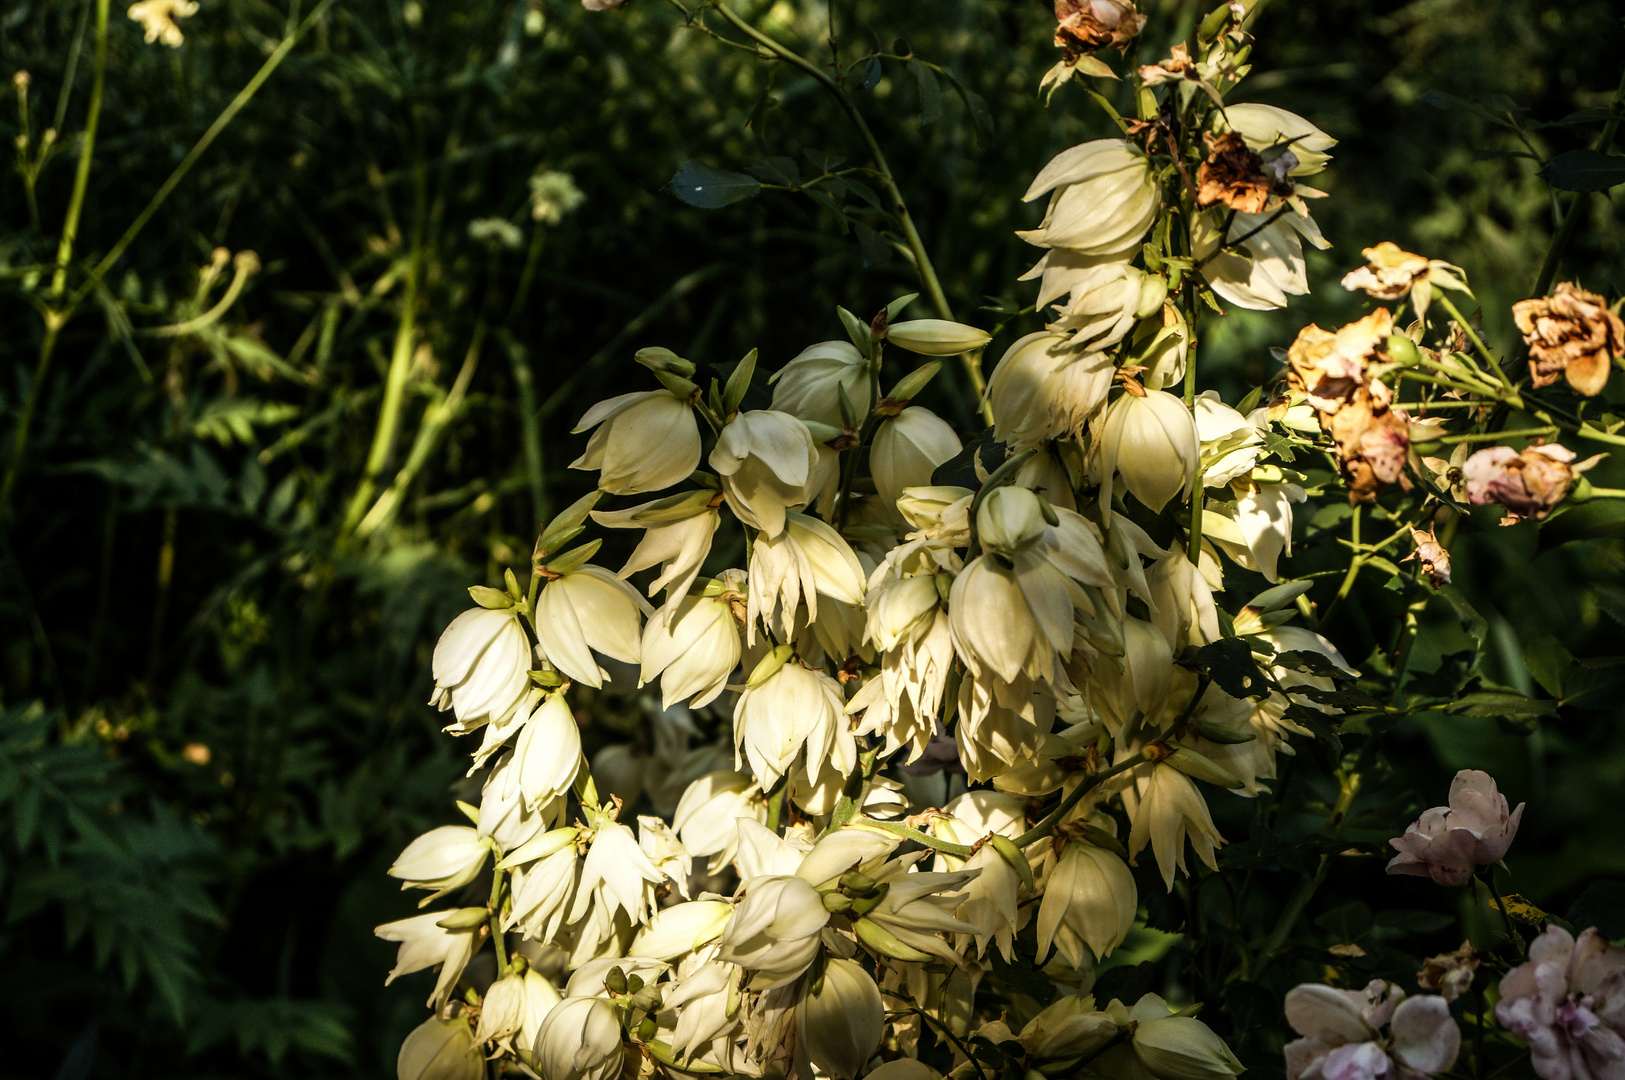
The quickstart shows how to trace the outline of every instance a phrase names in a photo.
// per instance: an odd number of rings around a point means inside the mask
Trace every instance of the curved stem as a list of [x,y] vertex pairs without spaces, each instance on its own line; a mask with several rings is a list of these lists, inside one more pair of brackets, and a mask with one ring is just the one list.
[[[818,66],[756,28],[730,10],[722,0],[712,0],[711,6],[732,25],[780,59],[804,71],[834,96],[857,130],[869,153],[893,214],[899,221],[923,288],[940,318],[952,321],[954,317],[939,278],[879,142],[853,101],[840,85]],[[984,400],[986,385],[978,352],[967,352],[959,358],[985,421],[992,423],[991,408]]]
[[1088,777],[1049,814],[1037,825],[1014,841],[1018,847],[1025,847],[1049,837],[1066,814],[1078,804],[1087,793],[1106,780],[1152,759],[1150,752],[1143,752]]
[[[1548,250],[1535,283],[1532,295],[1539,297],[1546,295],[1555,279],[1563,255],[1576,230],[1589,194],[1582,192],[1574,195]],[[1605,152],[1612,142],[1617,131],[1625,102],[1625,72],[1623,72],[1611,107],[1614,115],[1605,125],[1594,148],[1599,152]]]

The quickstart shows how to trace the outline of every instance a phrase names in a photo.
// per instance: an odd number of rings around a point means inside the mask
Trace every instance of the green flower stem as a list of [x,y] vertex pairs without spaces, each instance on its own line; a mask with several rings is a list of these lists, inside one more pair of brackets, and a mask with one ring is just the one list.
[[[730,10],[722,0],[711,0],[711,5],[725,20],[782,60],[804,71],[833,95],[854,125],[868,150],[895,217],[899,220],[923,288],[940,318],[954,322],[954,316],[932,262],[880,144],[855,104],[841,86],[818,66],[756,28]],[[985,421],[992,424],[992,408],[985,400],[986,381],[981,369],[979,350],[960,355],[961,363]]]
[[503,932],[501,926],[501,906],[506,873],[501,870],[493,870],[493,884],[488,903],[489,917],[489,932],[495,954],[498,977],[507,971],[508,963]]
[[95,17],[96,33],[92,90],[71,196],[58,247],[50,294],[53,300],[61,297],[66,287],[67,268],[71,259],[87,191],[104,92],[107,55],[107,37],[110,0],[96,0]]
[[1546,425],[1539,427],[1497,431],[1472,433],[1441,437],[1438,442],[1448,445],[1482,442],[1497,441],[1504,439],[1524,437],[1538,437],[1555,435],[1560,429],[1555,425]]
[[864,825],[905,839],[912,840],[943,854],[962,859],[968,859],[975,853],[973,848],[943,840],[922,831],[897,822],[876,820],[865,817],[861,819]]
[[1491,353],[1479,335],[1462,315],[1448,295],[1441,290],[1437,295],[1437,301],[1450,315],[1455,322],[1459,325],[1489,369],[1506,389],[1512,389],[1513,385],[1498,361]]

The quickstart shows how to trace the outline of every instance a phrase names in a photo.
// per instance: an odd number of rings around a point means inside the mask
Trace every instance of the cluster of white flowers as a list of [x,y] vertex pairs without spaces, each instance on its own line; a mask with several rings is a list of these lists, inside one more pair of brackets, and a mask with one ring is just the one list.
[[[947,357],[982,349],[987,332],[940,319],[898,320],[913,297],[897,299],[868,322],[841,310],[848,338],[809,345],[761,381],[754,352],[702,389],[696,364],[660,347],[636,355],[658,385],[593,405],[575,430],[590,433],[575,468],[597,472],[597,490],[541,530],[529,590],[479,588],[434,651],[435,705],[453,716],[448,732],[482,734],[473,762],[484,782],[469,825],[439,828],[413,842],[389,872],[434,898],[492,886],[484,906],[438,909],[378,929],[402,948],[392,977],[439,965],[431,1018],[402,1049],[402,1077],[478,1077],[481,1054],[515,1061],[542,1080],[610,1080],[628,1070],[917,1080],[938,1074],[910,1058],[923,1024],[950,1034],[959,1073],[978,1074],[962,1040],[980,1038],[1048,1076],[1076,1070],[1167,1080],[1223,1080],[1242,1069],[1222,1039],[1154,994],[1129,1005],[1087,997],[1094,965],[1124,944],[1141,909],[1134,871],[1146,849],[1169,890],[1193,853],[1211,868],[1223,839],[1198,781],[1248,797],[1265,790],[1313,698],[1348,667],[1326,639],[1286,624],[1305,583],[1273,587],[1234,613],[1219,610],[1225,559],[1274,583],[1304,491],[1273,454],[1286,410],[1236,409],[1186,388],[1189,319],[1169,297],[1181,268],[1142,255],[1177,167],[1120,138],[1073,146],[1042,169],[1026,197],[1051,196],[1042,224],[1022,236],[1049,250],[1032,272],[1054,321],[1009,346],[987,386],[992,432],[968,448],[943,418],[914,401]],[[1238,134],[1273,188],[1257,212],[1201,210],[1182,267],[1240,306],[1272,307],[1305,290],[1299,235],[1321,244],[1294,178],[1324,169],[1331,140],[1301,118],[1261,105],[1212,113],[1214,161]],[[1023,951],[1062,995],[1017,1031],[975,1007],[976,984],[990,964],[1022,961]],[[645,710],[654,753],[611,744],[588,763],[579,724],[615,695]],[[571,546],[589,525],[644,531],[618,572],[594,563],[601,540]],[[740,538],[744,566],[708,571],[717,536]],[[491,942],[496,980],[468,975],[470,958]],[[883,393],[883,371],[907,368]]]

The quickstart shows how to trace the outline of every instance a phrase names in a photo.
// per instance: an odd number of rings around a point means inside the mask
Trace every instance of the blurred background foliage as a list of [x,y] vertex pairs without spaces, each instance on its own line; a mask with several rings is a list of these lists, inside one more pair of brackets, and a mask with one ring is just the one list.
[[[461,758],[426,704],[431,644],[473,585],[526,562],[537,524],[588,487],[569,428],[591,402],[625,390],[631,352],[651,343],[724,366],[758,345],[768,369],[839,331],[834,304],[866,313],[917,284],[860,188],[829,181],[708,212],[681,204],[665,186],[689,158],[791,187],[863,159],[863,145],[813,80],[697,34],[657,0],[594,16],[570,0],[340,0],[318,20],[63,328],[43,383],[34,382],[47,289],[90,91],[94,0],[11,0],[0,7],[0,75],[28,71],[27,110],[0,109],[0,136],[29,139],[0,188],[0,432],[16,477],[0,532],[0,1009],[13,1033],[0,1075],[21,1077],[390,1076],[399,1039],[422,1017],[423,977],[382,989],[392,950],[370,928],[408,911],[382,872],[409,838],[450,818]],[[1555,203],[1533,160],[1591,143],[1596,128],[1552,123],[1613,99],[1625,37],[1612,0],[1272,0],[1256,24],[1255,72],[1238,96],[1293,108],[1341,140],[1316,213],[1333,248],[1310,258],[1314,293],[1285,312],[1209,320],[1202,379],[1232,401],[1278,372],[1270,353],[1310,320],[1337,326],[1361,308],[1336,280],[1383,238],[1466,268],[1495,346],[1514,345],[1508,307],[1530,289],[1551,237]],[[1541,722],[1432,714],[1403,720],[1387,745],[1400,777],[1362,807],[1370,829],[1401,827],[1411,806],[1436,804],[1456,767],[1486,767],[1531,808],[1510,861],[1514,889],[1559,912],[1596,879],[1625,875],[1625,845],[1610,815],[1625,774],[1615,653],[1625,614],[1625,545],[1466,526],[1456,536],[1457,595],[1482,621],[1434,602],[1415,668],[1447,670],[1480,637],[1487,678],[1544,702]],[[1054,60],[1049,6],[1037,0],[735,0],[736,11],[823,62],[832,34],[962,320],[1003,327],[988,356],[1038,324],[1019,276],[1037,254],[1011,235],[1041,213],[1018,199],[1035,170],[1060,148],[1108,130],[1075,86],[1043,108],[1036,80]],[[113,5],[101,126],[69,286],[74,290],[282,37],[289,13],[268,0],[203,0],[179,50],[153,44]],[[1454,945],[1449,892],[1381,875],[1369,858],[1333,873],[1293,946],[1309,965],[1327,944],[1365,940],[1377,971],[1394,939],[1413,952]],[[1619,197],[1591,196],[1561,277],[1615,297],[1625,285]],[[1223,799],[1220,823],[1276,908],[1307,870],[1249,825],[1252,804]],[[1396,603],[1371,581],[1327,630],[1358,664],[1390,633]],[[1134,63],[1159,60],[1209,6],[1206,0],[1150,0]],[[530,179],[540,169],[570,173],[586,200],[554,225],[532,217]],[[378,410],[399,352],[400,432],[376,453]],[[1226,1001],[1236,1029],[1264,1030],[1279,992]],[[963,385],[942,377],[931,405],[963,422],[975,411]],[[1294,570],[1325,569],[1340,557],[1330,537],[1302,548]],[[1323,772],[1303,765],[1283,782],[1329,803]],[[214,248],[257,253],[258,272],[212,261]],[[11,452],[26,400],[38,403],[21,457]],[[240,275],[241,292],[220,318],[198,320]],[[25,179],[51,126],[58,140],[31,188]],[[858,63],[876,49],[929,62],[960,82],[900,59]],[[1363,901],[1419,909],[1373,924]],[[1270,1071],[1268,1039],[1237,1046]]]

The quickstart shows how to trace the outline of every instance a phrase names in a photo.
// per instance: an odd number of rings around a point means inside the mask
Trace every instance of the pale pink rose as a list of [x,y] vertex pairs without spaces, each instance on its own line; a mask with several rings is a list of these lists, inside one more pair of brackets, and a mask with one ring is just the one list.
[[1502,859],[1516,834],[1525,803],[1509,813],[1507,799],[1498,792],[1494,779],[1480,770],[1460,770],[1451,784],[1448,806],[1430,808],[1400,836],[1389,841],[1399,853],[1387,866],[1387,873],[1429,876],[1437,884],[1451,886],[1464,884],[1479,866],[1491,865]]
[[1550,926],[1530,945],[1528,961],[1511,970],[1501,981],[1496,1016],[1501,1025],[1528,1044],[1535,1073],[1544,1080],[1625,1080],[1625,955],[1625,950],[1610,945],[1593,927],[1582,932],[1577,940],[1558,926]]
[[1460,1033],[1443,998],[1431,995],[1408,998],[1396,985],[1376,979],[1361,991],[1347,991],[1321,984],[1303,984],[1288,992],[1284,1004],[1286,1019],[1302,1037],[1284,1047],[1287,1080],[1415,1080],[1445,1071],[1454,1065],[1460,1046]]
[[1463,465],[1467,494],[1473,505],[1499,503],[1509,511],[1502,524],[1512,524],[1522,520],[1542,521],[1566,497],[1577,475],[1595,464],[1595,458],[1576,464],[1573,452],[1556,443],[1527,447],[1521,454],[1503,445],[1476,451]]

